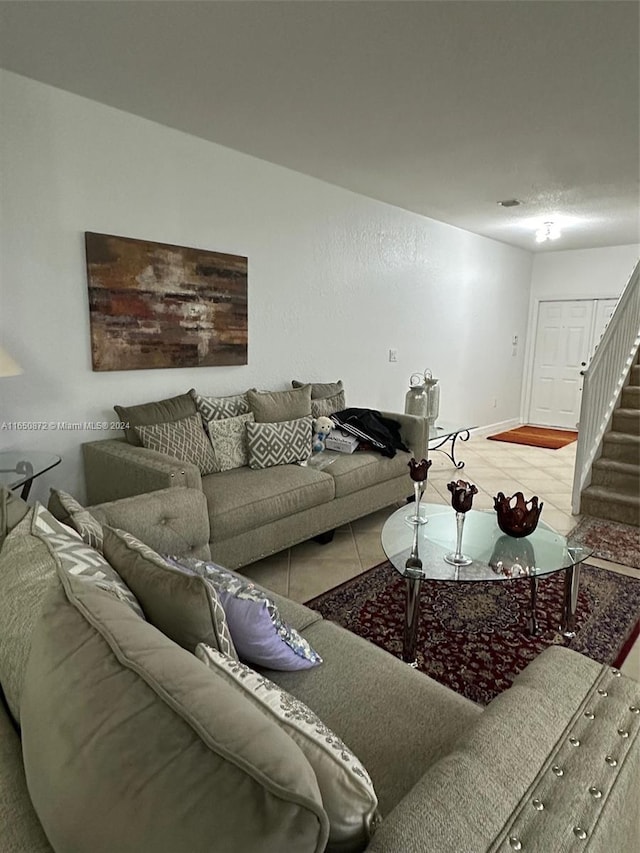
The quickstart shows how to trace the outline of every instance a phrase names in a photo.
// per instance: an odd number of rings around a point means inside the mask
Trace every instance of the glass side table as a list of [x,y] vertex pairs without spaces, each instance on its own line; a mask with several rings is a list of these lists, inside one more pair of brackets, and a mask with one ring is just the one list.
[[57,465],[61,462],[61,457],[46,452],[34,451],[0,451],[0,485],[12,490],[22,487],[20,496],[23,500],[27,499],[34,479]]

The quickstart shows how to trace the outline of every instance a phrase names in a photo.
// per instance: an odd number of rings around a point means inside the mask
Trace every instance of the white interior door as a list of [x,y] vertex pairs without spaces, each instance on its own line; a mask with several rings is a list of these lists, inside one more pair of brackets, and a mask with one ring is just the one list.
[[594,323],[595,300],[577,300],[573,301],[541,301],[539,305],[534,352],[531,401],[529,416],[530,423],[544,426],[575,429],[579,416],[582,385],[581,371],[591,355]]
[[594,328],[595,332],[590,353],[590,358],[592,358],[607,325],[612,315],[618,300],[616,299],[600,299],[596,301]]

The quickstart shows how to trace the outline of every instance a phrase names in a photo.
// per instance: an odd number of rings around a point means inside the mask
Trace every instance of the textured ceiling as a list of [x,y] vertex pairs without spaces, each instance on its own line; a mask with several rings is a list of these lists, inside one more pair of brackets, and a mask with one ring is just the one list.
[[[639,3],[622,0],[443,0],[407,2],[307,0],[214,2],[0,2],[0,65],[13,71],[398,206],[530,250],[583,248],[639,242],[640,144]],[[534,227],[549,218],[564,227],[561,240],[536,246]],[[522,206],[502,209],[496,201],[516,197]]]

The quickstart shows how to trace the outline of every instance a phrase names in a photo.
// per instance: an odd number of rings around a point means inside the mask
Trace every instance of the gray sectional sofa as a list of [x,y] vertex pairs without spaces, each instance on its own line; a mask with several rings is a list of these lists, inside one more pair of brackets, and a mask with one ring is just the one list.
[[[372,853],[480,853],[484,851],[589,851],[593,853],[633,853],[638,841],[637,797],[640,763],[640,685],[615,670],[560,647],[549,648],[523,671],[512,687],[482,709],[304,606],[272,594],[283,616],[324,657],[322,665],[296,672],[265,671],[261,673],[305,703],[355,754],[372,778],[382,819],[370,839],[356,846],[331,846],[322,801],[314,798],[311,771],[292,752],[290,774],[283,756],[284,740],[255,737],[256,717],[247,704],[221,717],[228,695],[196,658],[130,611],[120,598],[62,576],[59,561],[29,530],[15,527],[28,509],[15,500],[0,515],[13,531],[0,546],[0,680],[17,692],[21,734],[7,711],[0,710],[0,852],[8,853],[201,853],[272,853],[366,849]],[[170,488],[97,506],[90,511],[102,523],[127,529],[158,551],[207,557],[210,537],[208,502],[200,489]],[[258,763],[262,749],[266,766],[256,768],[247,757],[247,749]]]
[[[256,470],[247,464],[220,472],[203,474],[196,464],[134,443],[136,436],[132,426],[138,421],[149,422],[159,418],[179,419],[196,414],[195,393],[137,407],[115,407],[121,419],[130,426],[123,438],[102,440],[82,445],[88,503],[94,504],[170,487],[183,486],[199,490],[206,496],[211,534],[210,545],[213,559],[231,568],[238,568],[405,499],[413,491],[407,467],[412,454],[418,459],[426,457],[428,432],[425,418],[392,412],[381,414],[400,423],[402,439],[411,452],[398,451],[394,458],[386,458],[376,451],[342,454],[326,451],[307,465],[281,464]],[[285,393],[302,393],[301,388]]]

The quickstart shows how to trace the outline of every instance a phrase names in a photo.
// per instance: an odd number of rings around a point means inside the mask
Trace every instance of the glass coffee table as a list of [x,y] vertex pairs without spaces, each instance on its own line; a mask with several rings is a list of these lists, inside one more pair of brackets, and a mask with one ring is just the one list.
[[[457,461],[455,457],[455,446],[458,439],[464,442],[469,440],[470,436],[470,430],[474,428],[473,426],[464,426],[452,424],[445,422],[439,422],[435,425],[430,425],[428,444],[429,450],[436,450],[446,455],[451,461],[456,468],[460,469],[464,467],[464,461]],[[445,445],[450,445],[449,450]]]
[[564,572],[564,599],[558,627],[567,638],[575,635],[575,619],[579,584],[580,564],[592,554],[592,549],[571,542],[541,520],[530,536],[518,539],[505,535],[498,527],[495,512],[470,510],[466,515],[461,551],[473,561],[467,566],[456,566],[445,562],[444,556],[453,550],[456,542],[456,513],[450,506],[421,503],[421,513],[429,520],[417,526],[406,519],[412,512],[409,506],[402,507],[392,514],[383,527],[381,536],[383,549],[396,570],[407,579],[407,590],[403,644],[403,660],[415,667],[415,649],[419,616],[419,596],[422,579],[463,583],[520,579],[529,580],[531,599],[529,630],[532,635],[537,634],[536,603],[539,578],[558,572]]
[[61,457],[41,451],[0,451],[0,485],[12,490],[22,487],[21,498],[26,501],[34,479],[57,465],[61,462]]

